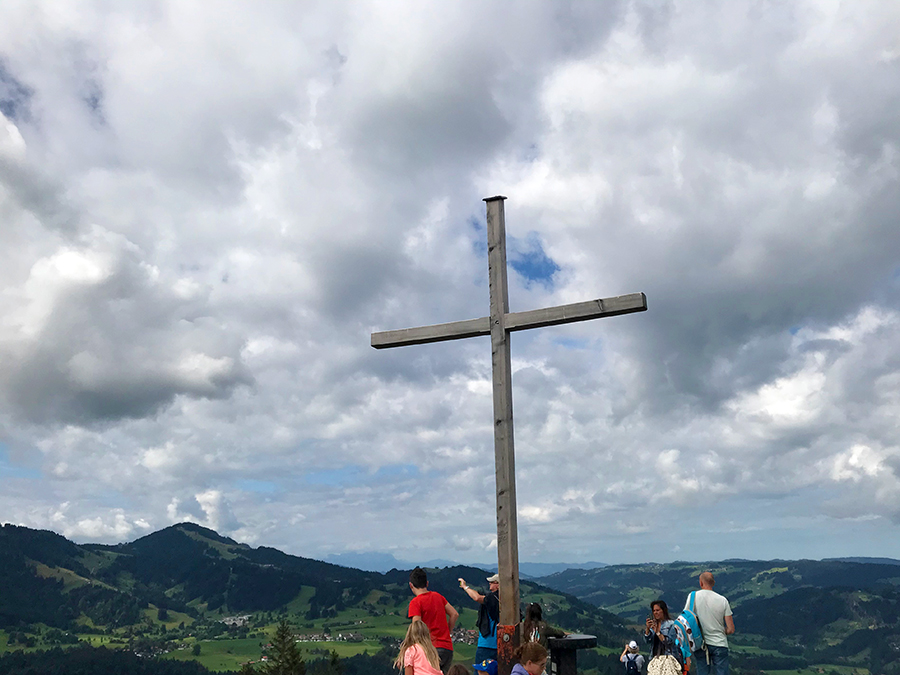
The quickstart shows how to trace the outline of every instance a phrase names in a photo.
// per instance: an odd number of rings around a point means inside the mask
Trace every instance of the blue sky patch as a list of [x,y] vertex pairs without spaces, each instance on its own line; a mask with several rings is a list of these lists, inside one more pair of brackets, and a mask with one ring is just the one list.
[[331,487],[349,487],[355,485],[378,483],[391,483],[400,479],[417,477],[420,473],[417,466],[409,464],[403,465],[393,465],[380,468],[373,475],[368,469],[358,465],[351,465],[337,469],[330,469],[309,473],[304,477],[309,484]]
[[487,256],[487,244],[486,225],[483,221],[471,216],[468,221],[468,223],[475,232],[476,236],[473,241],[473,248],[476,254],[484,256]]
[[564,337],[560,338],[554,338],[552,341],[553,344],[567,349],[587,349],[589,345],[588,340],[581,338],[569,338]]
[[[529,232],[525,238],[511,237],[507,231],[507,261],[509,266],[524,279],[526,288],[533,283],[539,283],[545,286],[548,290],[553,288],[554,282],[553,276],[562,268],[545,252],[540,236],[535,232]],[[471,216],[467,221],[477,236],[473,240],[473,249],[477,255],[487,256],[487,248],[486,225],[484,221]]]
[[531,231],[525,239],[507,237],[507,252],[508,262],[515,271],[524,278],[527,286],[533,283],[540,283],[550,290],[553,286],[553,277],[561,268],[544,251],[543,244],[537,233]]
[[276,490],[276,484],[270,481],[247,479],[238,479],[235,484],[237,488],[243,491],[264,494],[274,493]]
[[42,473],[38,470],[15,465],[10,462],[8,452],[7,446],[0,442],[0,478],[14,478],[37,479],[41,478]]

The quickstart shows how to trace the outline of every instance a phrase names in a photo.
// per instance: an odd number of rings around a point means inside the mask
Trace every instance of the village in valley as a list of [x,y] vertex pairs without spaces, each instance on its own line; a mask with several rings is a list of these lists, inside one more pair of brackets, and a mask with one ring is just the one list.
[[[296,643],[317,643],[346,642],[357,643],[362,642],[366,639],[362,633],[346,630],[341,630],[336,632],[322,632],[312,633],[298,632],[294,635]],[[473,629],[467,629],[456,626],[451,634],[454,644],[474,645],[477,640],[477,631]],[[250,614],[223,617],[219,621],[229,627],[239,628],[248,626],[251,619]],[[367,622],[361,619],[356,622],[360,628],[366,626]],[[394,641],[398,647],[401,640],[399,638]]]

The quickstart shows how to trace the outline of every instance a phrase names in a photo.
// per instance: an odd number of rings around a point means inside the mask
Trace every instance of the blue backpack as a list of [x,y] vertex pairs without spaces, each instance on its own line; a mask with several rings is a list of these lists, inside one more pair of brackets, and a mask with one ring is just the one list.
[[688,608],[684,610],[680,616],[675,620],[675,626],[679,634],[681,645],[682,653],[689,657],[691,653],[704,649],[705,645],[703,638],[699,621],[694,610],[695,592],[690,592]]
[[677,620],[674,623],[675,642],[677,651],[680,655],[682,663],[686,663],[688,659],[692,658],[692,653],[687,635],[687,630],[684,624]]

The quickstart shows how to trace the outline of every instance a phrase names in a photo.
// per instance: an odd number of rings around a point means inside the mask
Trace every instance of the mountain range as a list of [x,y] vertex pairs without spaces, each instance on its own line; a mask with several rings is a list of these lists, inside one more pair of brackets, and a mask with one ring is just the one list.
[[[338,565],[376,572],[385,573],[393,569],[411,569],[416,566],[427,568],[437,568],[458,566],[462,563],[445,559],[435,559],[423,561],[411,561],[401,560],[388,553],[374,552],[348,552],[350,553],[334,554],[325,557],[324,561]],[[519,573],[521,578],[533,578],[551,575],[569,569],[592,569],[606,567],[605,563],[598,562],[574,563],[547,563],[525,562],[519,561]],[[498,568],[496,561],[491,563],[470,563],[468,566],[492,572],[496,572]]]
[[838,665],[872,673],[900,673],[900,568],[897,560],[856,558],[851,560],[750,561],[746,560],[610,566],[592,570],[570,570],[534,580],[607,609],[637,628],[649,613],[649,603],[657,598],[666,601],[674,618],[681,610],[689,593],[697,589],[699,573],[711,570],[716,580],[715,590],[729,598],[738,632],[732,637],[741,671],[798,670],[814,664],[813,672],[825,672],[825,666]]
[[[371,616],[395,615],[405,624],[405,611],[411,596],[408,586],[409,570],[393,569],[383,574],[290,555],[266,546],[254,548],[192,523],[181,523],[121,545],[76,544],[55,533],[10,525],[0,527],[0,628],[39,624],[75,631],[80,626],[98,626],[111,631],[143,622],[148,610],[179,614],[194,622],[206,618],[220,619],[224,615],[287,611],[311,623],[311,628],[348,610]],[[595,606],[533,582],[522,581],[522,598],[540,598],[561,622],[618,644],[625,626],[620,618]],[[484,569],[459,565],[429,570],[429,588],[443,594],[450,602],[474,615],[473,603],[459,587],[457,579],[464,576],[475,586],[486,586]]]
[[[352,631],[393,651],[407,624],[409,563],[383,558],[400,564],[382,573],[294,556],[263,546],[253,548],[195,524],[181,523],[120,545],[76,544],[57,534],[11,525],[0,526],[0,651],[78,641],[121,646],[148,653],[171,641],[244,638],[243,646],[257,650],[278,617],[288,617],[300,631],[327,633],[332,630]],[[622,643],[637,636],[652,599],[664,599],[676,616],[703,570],[715,573],[717,590],[730,599],[738,631],[733,640],[735,673],[770,671],[817,672],[831,666],[861,673],[900,673],[900,560],[853,558],[816,561],[762,561],[740,560],[570,568],[527,579],[523,572],[520,587],[523,602],[540,602],[551,622],[567,630],[597,635],[601,657],[578,671],[611,673]],[[462,612],[461,626],[473,627],[476,607],[456,582],[462,576],[474,586],[484,585],[484,576],[495,568],[449,564],[438,567],[427,564],[430,589],[441,593]]]

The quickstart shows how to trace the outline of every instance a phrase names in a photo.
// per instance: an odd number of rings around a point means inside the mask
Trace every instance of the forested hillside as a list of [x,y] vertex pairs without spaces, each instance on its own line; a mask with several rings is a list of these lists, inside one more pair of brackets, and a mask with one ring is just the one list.
[[[144,659],[196,662],[218,671],[238,671],[262,660],[276,623],[286,619],[303,645],[305,658],[325,675],[338,668],[374,673],[390,668],[390,659],[407,626],[406,608],[411,597],[407,583],[409,571],[367,572],[290,555],[268,547],[252,548],[194,524],[180,524],[118,546],[77,545],[56,534],[7,525],[0,528],[0,654],[0,673],[27,672],[30,659],[53,664],[49,649],[83,646],[65,659],[112,661],[121,653],[141,654]],[[738,631],[733,641],[735,673],[841,667],[863,673],[900,673],[900,567],[890,561],[734,561],[611,566],[590,570],[574,569],[521,584],[522,602],[540,601],[549,620],[567,630],[598,635],[599,650],[580,655],[581,671],[599,674],[618,672],[616,657],[624,641],[636,636],[651,599],[664,598],[676,614],[704,568],[715,572],[718,590],[731,599]],[[460,627],[473,629],[477,607],[457,585],[459,576],[483,588],[486,571],[457,565],[429,571],[430,588],[441,593],[461,611]],[[474,656],[474,646],[466,643],[461,632],[456,654],[462,663]],[[116,656],[101,650],[84,650],[85,645],[113,647]]]
[[[290,555],[268,547],[253,548],[221,536],[211,530],[187,523],[164,529],[130,543],[113,546],[75,544],[56,534],[8,525],[0,528],[0,651],[49,648],[74,644],[106,645],[149,656],[180,660],[194,658],[220,671],[261,660],[275,624],[285,617],[299,636],[311,636],[305,650],[312,662],[328,656],[318,645],[340,642],[342,662],[368,653],[372,658],[384,648],[393,653],[407,626],[406,609],[411,596],[408,585],[409,570],[393,570],[385,574],[357,570]],[[524,580],[521,585],[522,601],[541,601],[550,620],[568,630],[598,635],[599,643],[615,650],[629,634],[621,618],[572,596]],[[485,587],[486,571],[458,566],[429,571],[430,588],[443,594],[462,612],[460,627],[474,629],[476,606],[459,587],[457,579],[465,576],[473,586]],[[462,643],[458,650],[460,659],[472,659],[475,647]],[[380,667],[374,662],[360,667],[364,670]]]
[[571,570],[539,579],[540,583],[572,594],[615,613],[635,625],[642,623],[652,599],[663,598],[676,613],[683,607],[688,593],[696,589],[699,572],[708,569],[715,573],[717,591],[728,597],[733,609],[737,632],[733,639],[739,656],[735,661],[748,669],[797,669],[812,664],[835,664],[864,668],[873,673],[900,672],[900,570],[895,561],[736,561],[609,566],[593,570]]

